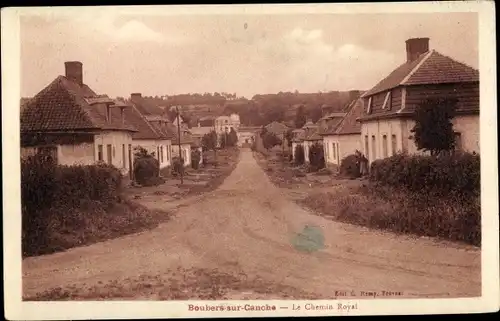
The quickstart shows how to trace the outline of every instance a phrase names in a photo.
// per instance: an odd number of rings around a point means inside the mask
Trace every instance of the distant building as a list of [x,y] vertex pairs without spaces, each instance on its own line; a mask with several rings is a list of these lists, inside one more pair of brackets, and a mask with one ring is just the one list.
[[146,99],[144,99],[140,93],[133,93],[130,98],[129,103],[133,108],[126,113],[127,120],[135,126],[139,130],[133,136],[133,145],[134,149],[139,147],[143,148],[149,152],[154,154],[160,165],[160,169],[171,165],[172,153],[172,135],[168,131],[168,127],[170,123],[169,119],[163,114],[163,110]]
[[361,125],[356,119],[362,114],[363,108],[362,100],[359,97],[350,103],[344,118],[340,118],[338,122],[331,122],[328,127],[322,134],[324,146],[325,161],[327,165],[339,166],[343,158],[351,154],[354,154],[357,150],[361,151],[361,142],[360,138],[361,130]]

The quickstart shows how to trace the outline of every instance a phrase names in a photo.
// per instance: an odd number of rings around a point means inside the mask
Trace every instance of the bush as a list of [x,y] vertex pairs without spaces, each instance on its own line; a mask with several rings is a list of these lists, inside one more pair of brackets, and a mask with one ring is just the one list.
[[460,154],[433,156],[410,156],[402,154],[396,155],[382,160],[378,160],[372,163],[370,173],[370,180],[386,185],[400,188],[404,188],[414,192],[424,191],[441,195],[453,193],[473,195],[478,196],[480,192],[480,156],[466,153],[458,153]]
[[33,156],[21,161],[22,226],[22,247],[23,255],[36,252],[35,249],[43,248],[49,243],[50,214],[57,210],[63,213],[68,213],[83,206],[87,203],[92,202],[99,204],[104,208],[111,206],[121,199],[122,176],[119,170],[112,166],[104,164],[80,166],[62,166],[39,156]]
[[191,151],[191,165],[193,169],[198,169],[199,167],[200,162],[201,158],[201,154],[199,150],[197,149],[195,149]]
[[296,145],[294,154],[295,156],[295,165],[303,165],[305,161],[305,158],[304,149],[302,145],[298,144],[299,145]]
[[361,176],[360,167],[360,162],[358,156],[354,154],[352,154],[347,156],[341,160],[340,169],[340,174],[347,177],[352,178],[357,178]]
[[323,146],[322,145],[318,143],[314,143],[309,149],[309,156],[310,170],[313,171],[313,172],[325,167],[325,163]]
[[137,183],[144,186],[149,186],[154,185],[152,181],[156,181],[159,176],[159,164],[158,160],[153,157],[148,155],[149,156],[145,156],[139,157],[134,160],[134,177]]
[[177,156],[174,156],[172,160],[172,174],[173,176],[177,176],[184,172],[184,160],[181,158]]

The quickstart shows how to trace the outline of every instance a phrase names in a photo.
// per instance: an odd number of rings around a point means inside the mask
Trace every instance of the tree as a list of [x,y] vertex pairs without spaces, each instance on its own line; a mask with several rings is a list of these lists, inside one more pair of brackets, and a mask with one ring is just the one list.
[[414,135],[415,144],[419,150],[430,151],[431,155],[436,155],[443,151],[449,151],[453,149],[455,144],[455,138],[452,121],[455,114],[457,101],[456,99],[444,98],[431,98],[426,100],[421,104],[417,108],[414,115],[415,125],[411,131]]
[[325,167],[324,153],[323,146],[323,145],[318,143],[314,143],[309,149],[309,160],[312,170],[316,171],[320,169]]
[[262,137],[262,141],[264,148],[269,149],[277,145],[279,145],[282,143],[281,141],[274,133],[266,131],[261,137]]
[[294,153],[294,161],[295,165],[303,165],[305,161],[304,149],[302,145],[298,144],[299,145],[296,145]]
[[294,130],[290,129],[286,131],[284,136],[287,142],[287,145],[290,149],[292,145],[293,131]]
[[228,136],[228,146],[233,147],[237,145],[238,139],[236,131],[235,132],[234,128],[231,128],[231,129]]
[[226,148],[228,144],[227,145],[228,139],[228,134],[225,132],[221,134],[219,138],[219,144],[220,148],[224,149]]
[[300,105],[296,112],[295,125],[296,128],[302,128],[305,124],[307,120],[306,118],[306,114],[303,105]]
[[316,123],[322,116],[322,111],[321,106],[315,106],[309,111],[309,115],[313,123]]
[[212,131],[206,134],[202,137],[202,143],[201,141],[203,151],[215,150],[217,146],[217,135],[215,131],[213,129]]

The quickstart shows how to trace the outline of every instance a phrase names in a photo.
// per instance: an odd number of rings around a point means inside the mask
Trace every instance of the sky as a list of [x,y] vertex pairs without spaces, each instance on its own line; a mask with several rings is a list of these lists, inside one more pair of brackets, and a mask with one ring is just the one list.
[[478,69],[478,18],[476,13],[362,14],[201,15],[119,15],[111,11],[101,10],[69,15],[56,14],[22,17],[20,26],[21,56],[21,96],[32,97],[59,75],[64,75],[64,61],[82,61],[84,82],[99,94],[127,97],[134,92],[156,96],[186,93],[227,92],[250,98],[255,94],[275,93],[282,91],[310,92],[359,89],[368,90],[406,60],[405,40],[416,37],[429,37],[431,48]]

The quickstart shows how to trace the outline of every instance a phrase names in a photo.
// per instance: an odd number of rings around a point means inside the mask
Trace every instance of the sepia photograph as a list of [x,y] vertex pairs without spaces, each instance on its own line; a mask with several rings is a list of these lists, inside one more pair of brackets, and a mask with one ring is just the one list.
[[267,5],[8,8],[2,10],[2,63],[13,71],[2,71],[2,90],[10,96],[2,101],[4,182],[4,270],[9,270],[4,291],[11,318],[48,319],[167,317],[225,317],[444,313],[498,311],[498,205],[494,4],[486,1],[464,1],[453,5],[444,3]]

